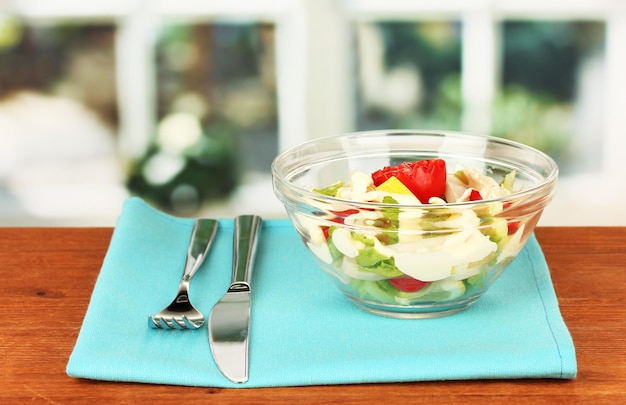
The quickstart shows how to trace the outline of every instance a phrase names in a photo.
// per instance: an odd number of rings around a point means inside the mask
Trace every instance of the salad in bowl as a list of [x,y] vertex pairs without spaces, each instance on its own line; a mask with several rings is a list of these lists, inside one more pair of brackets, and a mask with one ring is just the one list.
[[282,153],[273,162],[274,189],[304,242],[322,268],[345,295],[360,307],[377,314],[405,318],[435,317],[455,313],[468,307],[484,294],[523,247],[555,190],[558,170],[553,160],[541,152],[527,146],[495,138],[448,132],[406,131],[375,131],[315,140]]

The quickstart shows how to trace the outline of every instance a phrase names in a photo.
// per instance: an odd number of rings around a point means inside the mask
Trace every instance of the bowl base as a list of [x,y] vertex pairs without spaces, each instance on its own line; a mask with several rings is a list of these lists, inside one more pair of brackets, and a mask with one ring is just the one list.
[[478,300],[479,296],[475,296],[459,301],[455,301],[447,303],[437,303],[408,306],[392,305],[384,304],[348,297],[359,308],[374,314],[393,318],[406,319],[427,319],[443,317],[458,313],[466,309],[472,305]]

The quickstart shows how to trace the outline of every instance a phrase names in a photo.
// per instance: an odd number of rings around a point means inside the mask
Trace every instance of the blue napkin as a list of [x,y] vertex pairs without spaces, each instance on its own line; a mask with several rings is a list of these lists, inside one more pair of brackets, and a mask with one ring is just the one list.
[[[263,223],[252,283],[252,309],[249,380],[246,384],[233,384],[220,374],[211,355],[206,327],[191,331],[150,329],[147,317],[167,305],[174,296],[182,271],[193,220],[173,217],[153,209],[140,199],[132,198],[126,201],[115,229],[75,346],[67,365],[67,374],[77,378],[197,386],[230,387],[261,387],[433,380],[511,378],[574,378],[577,371],[575,351],[572,340],[561,316],[545,259],[534,236],[493,287],[473,306],[463,312],[443,318],[418,320],[400,320],[373,315],[356,307],[336,289],[329,278],[319,269],[288,220],[267,220]],[[231,275],[233,221],[221,219],[216,239],[206,261],[191,283],[190,295],[193,303],[207,316],[213,306],[226,291]]]

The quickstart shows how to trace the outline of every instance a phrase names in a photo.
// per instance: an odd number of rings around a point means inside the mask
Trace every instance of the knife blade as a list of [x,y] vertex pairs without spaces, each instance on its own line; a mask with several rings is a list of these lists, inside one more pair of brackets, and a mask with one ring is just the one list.
[[250,286],[258,236],[261,228],[262,220],[258,215],[242,215],[235,218],[234,225],[232,273],[231,282],[226,293],[214,306],[210,314],[208,328],[209,342],[212,354],[218,368],[223,375],[230,380],[237,383],[245,383],[248,379],[248,363],[251,305],[251,290]]

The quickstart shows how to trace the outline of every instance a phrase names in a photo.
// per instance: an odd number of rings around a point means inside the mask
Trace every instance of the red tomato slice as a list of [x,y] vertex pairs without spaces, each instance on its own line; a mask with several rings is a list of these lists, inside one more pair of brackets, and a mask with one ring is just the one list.
[[405,276],[401,276],[389,279],[388,281],[397,289],[404,292],[414,292],[419,290],[430,283],[426,282],[412,278],[412,277],[404,275]]
[[469,200],[472,201],[476,201],[481,200],[483,199],[479,191],[474,189],[472,189],[470,193]]
[[[517,232],[521,224],[520,221],[516,220],[509,220],[507,223],[508,231],[508,235],[511,235]],[[509,208],[512,206],[513,202],[509,201],[505,201],[507,202],[504,202],[503,207],[505,209]]]
[[516,233],[520,226],[520,221],[509,221],[507,224],[508,235],[512,235],[512,234]]
[[328,240],[329,236],[329,228],[331,227],[326,226],[322,226],[321,229],[323,233],[325,240]]
[[337,216],[334,218],[330,219],[330,221],[338,223],[343,224],[345,219],[347,216],[359,213],[359,210],[355,209],[347,209],[349,210],[339,211],[329,211],[332,213]]
[[431,197],[442,197],[445,191],[446,185],[446,165],[444,159],[432,159],[413,162],[405,162],[393,167],[387,166],[371,174],[375,186],[378,186],[391,177],[394,176],[401,182],[423,203],[427,203]]

